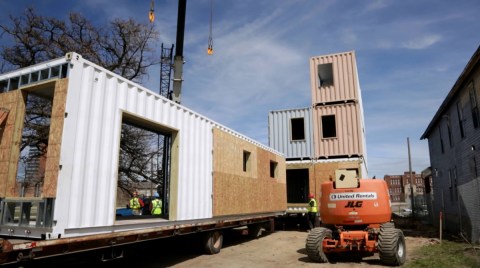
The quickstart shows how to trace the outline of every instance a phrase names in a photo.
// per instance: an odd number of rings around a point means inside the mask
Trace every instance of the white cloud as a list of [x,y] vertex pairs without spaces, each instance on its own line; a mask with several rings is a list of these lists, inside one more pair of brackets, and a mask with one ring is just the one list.
[[441,36],[437,34],[430,34],[432,35],[427,35],[419,37],[416,38],[403,43],[400,45],[404,48],[411,49],[425,49],[433,45],[441,40]]
[[376,11],[380,9],[383,9],[389,6],[393,1],[391,0],[373,0],[375,1],[367,2],[366,3],[366,10],[369,11]]

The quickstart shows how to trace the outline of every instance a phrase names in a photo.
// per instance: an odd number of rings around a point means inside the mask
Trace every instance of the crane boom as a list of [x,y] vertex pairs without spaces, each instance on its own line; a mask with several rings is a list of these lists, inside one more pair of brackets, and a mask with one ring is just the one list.
[[184,62],[183,51],[184,35],[185,27],[186,5],[186,0],[179,0],[178,10],[177,25],[176,43],[174,61],[174,66],[173,89],[173,93],[172,100],[177,103],[181,103],[181,90],[183,78],[183,66]]

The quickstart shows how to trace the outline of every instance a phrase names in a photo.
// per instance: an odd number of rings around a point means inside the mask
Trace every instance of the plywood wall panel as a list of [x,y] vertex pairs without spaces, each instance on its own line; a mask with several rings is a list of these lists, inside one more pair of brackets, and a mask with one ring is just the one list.
[[61,142],[63,133],[63,129],[65,113],[65,105],[67,93],[68,79],[57,80],[54,86],[54,95],[52,107],[52,115],[50,127],[49,144],[46,163],[44,183],[42,193],[42,197],[47,197],[51,198],[56,197],[58,180],[58,174],[60,166],[61,148]]
[[[285,166],[285,162],[284,158],[256,146],[244,140],[238,138],[215,127],[213,133],[214,144],[213,151],[214,166],[213,181],[213,216],[256,213],[279,211],[284,211],[286,202]],[[250,168],[247,172],[243,172],[243,151],[249,151],[251,159]],[[277,178],[270,178],[270,161],[277,161]]]

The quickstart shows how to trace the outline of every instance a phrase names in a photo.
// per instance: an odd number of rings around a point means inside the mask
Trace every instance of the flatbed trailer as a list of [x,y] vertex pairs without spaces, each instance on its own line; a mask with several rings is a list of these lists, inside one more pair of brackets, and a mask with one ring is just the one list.
[[222,246],[223,240],[223,236],[222,232],[227,229],[242,227],[248,227],[248,234],[255,237],[259,236],[264,228],[272,232],[274,231],[274,220],[280,213],[223,217],[201,220],[170,222],[166,221],[160,222],[156,219],[124,220],[118,225],[117,229],[122,229],[120,226],[128,227],[130,225],[135,225],[140,223],[144,226],[151,226],[146,228],[124,231],[111,230],[112,232],[99,234],[48,240],[31,240],[14,238],[10,239],[6,238],[1,238],[0,243],[1,250],[0,255],[0,265],[19,263],[24,263],[35,260],[95,250],[108,249],[108,254],[101,254],[101,260],[106,261],[122,257],[124,246],[163,238],[202,233],[204,238],[202,245],[206,254],[214,254],[219,252]]

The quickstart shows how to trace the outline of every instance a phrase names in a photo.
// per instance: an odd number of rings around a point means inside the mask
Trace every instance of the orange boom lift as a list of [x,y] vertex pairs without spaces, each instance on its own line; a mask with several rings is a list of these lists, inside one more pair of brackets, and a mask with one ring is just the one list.
[[354,174],[338,171],[335,181],[323,182],[321,187],[320,213],[322,221],[322,226],[311,230],[306,241],[306,248],[309,258],[318,262],[327,262],[340,255],[348,252],[350,256],[356,256],[360,257],[371,256],[378,252],[382,263],[389,265],[403,265],[406,259],[406,251],[405,240],[402,230],[396,229],[391,219],[391,208],[387,185],[385,181],[372,179],[357,179]]

